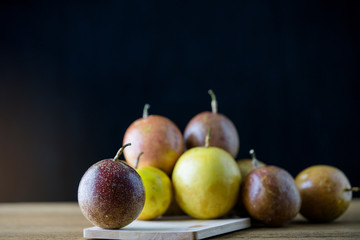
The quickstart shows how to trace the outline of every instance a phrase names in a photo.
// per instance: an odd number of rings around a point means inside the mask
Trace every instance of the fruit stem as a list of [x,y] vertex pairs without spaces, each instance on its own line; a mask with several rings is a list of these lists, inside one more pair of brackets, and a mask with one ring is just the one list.
[[137,169],[139,163],[140,157],[140,156],[144,154],[144,152],[142,152],[138,155],[134,168]]
[[343,190],[347,192],[348,191],[355,192],[359,192],[360,190],[360,188],[358,187],[354,187],[350,188],[346,188]]
[[216,114],[218,109],[217,108],[217,102],[216,97],[213,91],[214,90],[209,89],[211,90],[208,90],[209,95],[210,94],[212,101],[211,100],[212,113]]
[[121,155],[126,147],[131,145],[131,143],[128,143],[126,144],[119,149],[117,153],[113,159],[113,161],[114,161],[118,160]]
[[259,164],[258,163],[258,159],[256,157],[254,149],[251,149],[249,152],[250,156],[251,154],[252,159],[252,163],[254,168],[258,168]]
[[149,104],[145,104],[144,106],[143,113],[143,118],[149,117],[148,116],[148,110],[150,107],[150,105]]
[[210,139],[211,129],[210,127],[205,138],[205,146],[207,149],[210,145]]

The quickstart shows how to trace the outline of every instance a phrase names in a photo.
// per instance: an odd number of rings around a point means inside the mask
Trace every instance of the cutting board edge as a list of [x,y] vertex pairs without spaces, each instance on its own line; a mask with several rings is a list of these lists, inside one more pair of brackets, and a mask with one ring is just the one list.
[[194,232],[195,236],[194,240],[195,239],[202,239],[211,237],[236,231],[242,230],[251,227],[251,222],[250,218],[243,218],[239,219],[233,219],[235,220],[239,220],[231,224],[228,224],[224,223],[223,225],[219,225],[210,229],[202,229],[196,232]]
[[227,221],[221,224],[217,224],[212,227],[207,227],[203,229],[189,229],[185,230],[179,229],[178,231],[172,230],[160,232],[152,231],[137,232],[135,231],[120,231],[117,229],[112,230],[110,229],[103,229],[95,226],[93,227],[83,229],[83,237],[89,239],[117,239],[115,240],[124,239],[162,239],[171,240],[186,239],[190,240],[197,239],[202,239],[224,234],[232,232],[237,231],[251,227],[251,222],[249,218],[235,218],[233,219],[226,219]]
[[123,239],[129,240],[134,239],[141,239],[145,240],[150,239],[159,239],[170,240],[174,239],[175,240],[180,239],[189,240],[193,240],[197,239],[194,231],[190,231],[186,232],[185,231],[173,232],[163,232],[157,235],[157,232],[136,232],[138,233],[132,232],[122,232],[120,237],[120,232],[116,232],[119,230],[111,230],[103,229],[95,227],[91,227],[89,228],[85,228],[83,233],[83,237],[87,239],[112,239],[116,240]]

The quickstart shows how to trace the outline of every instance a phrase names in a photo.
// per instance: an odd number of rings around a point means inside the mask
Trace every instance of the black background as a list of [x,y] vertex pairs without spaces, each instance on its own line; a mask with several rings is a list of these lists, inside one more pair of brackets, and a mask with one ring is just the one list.
[[76,200],[78,182],[88,167],[99,160],[113,156],[121,145],[124,132],[133,121],[140,117],[144,103],[151,103],[150,113],[163,115],[174,121],[182,131],[195,114],[210,109],[210,98],[206,91],[211,88],[217,95],[220,112],[231,118],[240,133],[240,151],[237,159],[248,157],[249,148],[255,148],[259,160],[285,168],[294,176],[305,167],[319,163],[333,165],[343,170],[353,185],[360,185],[359,165],[360,135],[359,122],[360,64],[359,1],[208,1],[200,2],[186,1],[154,2],[132,1],[61,1],[57,2],[19,1],[1,1],[0,20],[0,201],[53,201]]

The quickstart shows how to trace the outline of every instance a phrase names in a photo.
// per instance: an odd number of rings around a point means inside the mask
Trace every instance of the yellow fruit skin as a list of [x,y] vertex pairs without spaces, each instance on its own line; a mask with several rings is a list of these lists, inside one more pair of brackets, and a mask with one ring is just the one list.
[[171,202],[172,198],[172,185],[170,179],[164,172],[159,169],[152,167],[146,166],[141,168],[137,170],[143,182],[145,190],[145,203],[142,211],[137,219],[142,220],[150,220],[160,216],[164,214],[168,208]]
[[221,217],[231,210],[235,204],[238,196],[241,179],[241,174],[235,160],[228,152],[216,147],[197,147],[189,150],[180,157],[175,165],[172,177],[175,191],[175,198],[181,208],[189,215],[195,218],[202,219],[208,219]]
[[[245,179],[248,174],[255,168],[253,165],[253,160],[251,159],[242,159],[238,161],[237,160],[237,164],[240,170],[242,178]],[[260,161],[258,161],[258,167],[262,167],[267,165],[266,164]]]

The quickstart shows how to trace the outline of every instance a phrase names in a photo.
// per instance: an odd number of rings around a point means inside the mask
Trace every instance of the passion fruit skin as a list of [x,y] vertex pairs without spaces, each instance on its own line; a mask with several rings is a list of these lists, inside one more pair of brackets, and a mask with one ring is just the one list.
[[140,162],[139,162],[138,167],[148,166],[155,167],[160,169],[170,176],[177,160],[184,151],[184,140],[181,132],[174,122],[167,118],[159,115],[152,115],[135,120],[129,127],[128,127],[124,135],[123,143],[131,142],[133,147],[124,149],[124,156],[130,166],[135,167],[137,157],[140,152],[144,152]]
[[229,153],[222,149],[215,147],[196,147],[187,151],[181,156],[176,164],[172,175],[172,179],[175,193],[175,198],[181,209],[187,214],[198,219],[210,219],[222,217],[230,211],[234,206],[238,197],[241,180],[240,172],[234,159]]
[[202,112],[193,117],[187,125],[184,131],[184,135],[185,145],[187,149],[188,149],[205,145],[205,139],[208,131],[211,129],[210,140],[210,146],[221,148],[229,153],[235,158],[238,153],[240,145],[239,135],[237,130],[233,122],[229,118],[224,115],[220,113],[206,112]]
[[342,171],[334,167],[326,165],[316,165],[308,168],[299,173],[295,179],[296,184],[300,192],[302,200],[302,204],[300,212],[307,220],[314,222],[329,222],[333,221],[342,215],[346,211],[350,204],[352,196],[351,186],[348,179]]
[[88,220],[96,226],[107,229],[119,229],[129,224],[137,218],[143,208],[145,200],[145,193],[143,184],[139,175],[134,169],[122,161],[110,159],[105,159],[94,164],[84,174],[80,182],[78,190],[78,202],[82,213]]
[[293,177],[285,170],[275,166],[265,166],[252,170],[246,178],[241,190],[242,201],[248,213],[255,219],[269,226],[281,226],[286,224],[294,218],[299,212],[301,205],[301,200],[299,192],[295,184]]
[[170,179],[166,173],[159,169],[152,167],[147,166],[137,169],[136,169],[142,179],[144,185],[145,191],[145,202],[144,207],[137,219],[140,220],[150,220],[163,215],[168,208],[172,200],[173,195],[172,190],[172,184]]
[[[237,161],[237,163],[241,173],[241,177],[242,176],[244,180],[248,174],[257,167],[254,166],[253,160],[251,159],[241,159]],[[262,167],[266,166],[266,164],[260,161],[258,161],[258,167]]]

